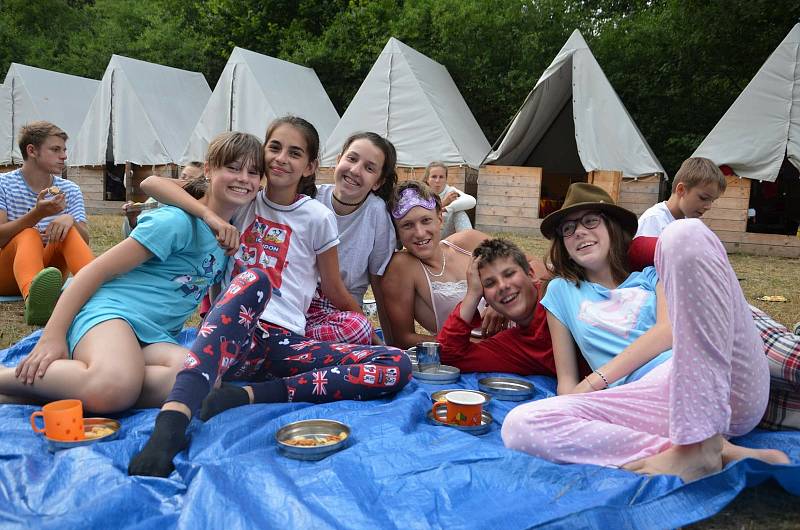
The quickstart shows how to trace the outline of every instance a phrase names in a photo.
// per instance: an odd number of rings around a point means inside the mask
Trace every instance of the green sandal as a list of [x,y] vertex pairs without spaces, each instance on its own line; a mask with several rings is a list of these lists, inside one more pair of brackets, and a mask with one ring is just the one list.
[[48,267],[39,272],[34,278],[31,283],[28,296],[25,302],[25,320],[28,325],[37,325],[44,326],[49,319],[60,294],[62,285],[62,275],[58,268]]

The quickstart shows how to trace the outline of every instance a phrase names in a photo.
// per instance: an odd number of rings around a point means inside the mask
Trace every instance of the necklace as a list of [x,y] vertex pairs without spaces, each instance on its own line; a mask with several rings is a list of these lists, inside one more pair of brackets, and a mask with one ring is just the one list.
[[343,201],[336,196],[335,193],[332,193],[332,196],[335,201],[342,205],[350,207],[355,207],[359,206],[363,203],[364,203],[367,198],[369,194],[366,196],[360,201],[356,203],[348,203]]
[[441,277],[444,273],[446,265],[446,255],[444,249],[442,249],[442,258],[443,262],[441,271],[438,274],[431,272],[429,267],[423,263],[423,264],[431,277]]

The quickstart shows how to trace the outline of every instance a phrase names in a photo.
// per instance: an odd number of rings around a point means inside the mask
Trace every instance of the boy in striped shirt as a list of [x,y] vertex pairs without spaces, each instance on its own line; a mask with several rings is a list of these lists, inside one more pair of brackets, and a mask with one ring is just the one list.
[[67,134],[54,124],[44,121],[36,121],[21,127],[19,137],[19,145],[23,160],[23,167],[0,176],[0,295],[22,295],[25,300],[25,321],[32,325],[43,325],[47,322],[60,292],[64,275],[70,273],[75,274],[94,257],[88,245],[88,229],[82,194],[78,185],[59,176],[65,167]]

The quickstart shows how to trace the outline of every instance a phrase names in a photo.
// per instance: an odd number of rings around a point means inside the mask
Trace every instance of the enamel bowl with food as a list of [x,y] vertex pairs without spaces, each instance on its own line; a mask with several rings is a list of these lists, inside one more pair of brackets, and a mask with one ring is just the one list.
[[320,460],[346,447],[350,439],[351,432],[349,427],[343,423],[334,420],[322,419],[313,419],[290,423],[280,428],[275,435],[279,449],[286,457],[302,460]]

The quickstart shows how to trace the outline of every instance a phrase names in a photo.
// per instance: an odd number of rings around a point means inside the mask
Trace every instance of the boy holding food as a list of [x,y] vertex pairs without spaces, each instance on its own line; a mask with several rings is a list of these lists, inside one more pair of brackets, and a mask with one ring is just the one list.
[[65,168],[67,134],[54,124],[44,121],[34,121],[20,128],[19,145],[23,160],[22,168],[0,175],[0,295],[22,295],[25,300],[25,321],[31,325],[43,325],[47,322],[60,292],[64,275],[70,273],[75,274],[94,257],[88,245],[88,229],[81,190],[76,184],[59,176]]

